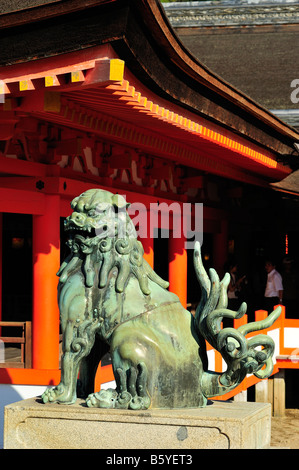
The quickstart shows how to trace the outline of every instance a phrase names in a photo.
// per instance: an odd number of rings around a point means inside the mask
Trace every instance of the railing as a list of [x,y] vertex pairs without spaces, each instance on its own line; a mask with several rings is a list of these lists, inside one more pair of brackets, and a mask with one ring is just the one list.
[[[293,368],[299,368],[299,319],[287,319],[285,316],[285,307],[282,305],[282,312],[280,316],[269,329],[250,333],[245,337],[249,338],[259,334],[267,334],[272,338],[275,344],[275,348],[273,360],[274,366],[272,376],[278,373],[280,369]],[[220,353],[214,349],[206,341],[209,366],[209,370],[223,373],[226,369],[226,364]],[[261,381],[252,374],[248,374],[242,383],[232,391],[222,396],[212,398],[218,400],[224,400],[229,399]],[[96,381],[98,390],[103,383],[114,380],[112,366],[108,365],[103,368],[98,369]],[[242,325],[248,323],[248,317],[246,314],[241,318],[233,321],[233,327],[238,328]],[[268,315],[267,311],[259,310],[255,312],[255,321],[259,321],[265,319]],[[186,305],[194,315],[195,309],[193,304]]]
[[21,345],[20,350],[21,357],[20,362],[14,361],[5,361],[5,347],[2,348],[3,356],[4,356],[0,362],[0,368],[32,368],[31,336],[31,321],[21,322],[16,322],[0,321],[0,335],[3,326],[4,327],[21,328],[21,336],[0,336],[0,345],[5,346],[5,344]]
[[[285,316],[285,307],[282,305],[282,312],[280,316],[269,329],[250,333],[245,337],[249,338],[262,333],[270,336],[273,340],[275,344],[275,349],[273,359],[274,367],[273,374],[276,374],[280,369],[295,368],[299,368],[299,319],[287,319]],[[226,365],[220,353],[213,349],[207,342],[207,348],[209,363],[209,369],[214,370],[218,372],[222,372],[226,370]],[[232,391],[215,399],[228,399],[247,389],[261,381],[252,374],[248,374],[242,383]],[[261,310],[255,311],[255,321],[263,320],[268,316],[268,312]],[[234,321],[234,327],[237,328],[248,322],[248,318],[246,314],[243,317]]]
[[[271,327],[266,330],[248,334],[247,337],[262,333],[271,336],[275,343],[274,362],[274,366],[273,375],[283,369],[299,369],[299,319],[289,319],[285,317],[285,308],[282,306],[282,314]],[[11,370],[18,368],[29,369],[32,367],[31,360],[31,322],[0,322],[0,335],[2,326],[22,327],[22,336],[18,338],[14,337],[0,337],[0,346],[6,343],[21,344],[21,362],[0,362],[0,368],[11,368]],[[207,350],[209,362],[209,370],[213,370],[218,372],[222,372],[226,370],[226,365],[220,353],[207,344]],[[111,364],[98,368],[96,379],[96,390],[99,390],[101,385],[107,382],[113,381],[114,377]],[[241,385],[228,394],[218,399],[227,399],[250,387],[261,381],[250,373],[245,379]],[[234,320],[234,327],[236,328],[249,321],[246,314],[240,320]],[[264,311],[260,310],[255,312],[255,320],[257,321],[262,319],[269,315]],[[14,383],[18,383],[16,376],[13,377]],[[62,335],[60,335],[60,349],[61,345]],[[40,372],[36,370],[36,375]]]

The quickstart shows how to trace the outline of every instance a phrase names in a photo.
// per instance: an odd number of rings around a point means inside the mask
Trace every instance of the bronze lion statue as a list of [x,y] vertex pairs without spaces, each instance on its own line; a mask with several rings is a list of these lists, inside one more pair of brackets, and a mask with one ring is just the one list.
[[[168,284],[156,274],[143,257],[143,247],[137,237],[134,225],[127,212],[127,202],[122,196],[98,189],[90,189],[74,199],[71,204],[73,212],[65,221],[65,228],[69,234],[68,246],[71,252],[60,267],[58,293],[61,326],[63,337],[60,384],[45,391],[42,397],[43,402],[74,403],[78,397],[86,399],[87,406],[94,407],[131,409],[201,407],[206,405],[208,398],[224,394],[239,385],[248,372],[260,378],[268,377],[273,371],[272,359],[274,344],[271,338],[263,334],[259,334],[247,340],[245,336],[249,332],[269,327],[281,313],[279,307],[263,321],[246,324],[238,328],[221,328],[222,317],[239,318],[246,312],[246,304],[242,304],[237,312],[227,309],[227,289],[230,277],[227,273],[221,282],[212,268],[207,275],[202,263],[199,242],[194,245],[194,265],[200,288],[200,301],[194,316],[182,306],[177,296],[167,290]],[[109,350],[111,355],[116,388],[94,392],[94,378],[100,360]],[[221,353],[227,365],[227,370],[222,373],[209,372],[205,340]]]

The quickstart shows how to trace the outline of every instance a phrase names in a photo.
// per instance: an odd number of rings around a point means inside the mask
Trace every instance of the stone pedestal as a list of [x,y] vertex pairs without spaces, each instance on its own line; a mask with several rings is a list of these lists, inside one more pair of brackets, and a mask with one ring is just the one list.
[[78,400],[75,405],[42,404],[39,398],[32,398],[5,406],[4,439],[4,449],[13,449],[140,449],[256,449],[269,447],[271,431],[271,404],[260,403],[226,402],[215,401],[202,409],[144,410],[140,411],[93,409],[87,408],[83,401]]

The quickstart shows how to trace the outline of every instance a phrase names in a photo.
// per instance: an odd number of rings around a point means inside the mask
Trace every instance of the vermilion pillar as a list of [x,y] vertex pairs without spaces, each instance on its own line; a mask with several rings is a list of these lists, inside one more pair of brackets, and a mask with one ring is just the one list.
[[58,279],[56,275],[60,264],[60,200],[59,196],[53,195],[46,195],[46,205],[44,215],[33,216],[33,307],[32,330],[32,356],[33,369],[57,369],[59,366],[59,313],[57,301],[57,289]]
[[154,242],[151,224],[150,223],[150,212],[148,209],[147,214],[147,228],[146,232],[147,236],[145,238],[141,238],[140,240],[143,246],[144,250],[144,257],[151,267],[154,268]]
[[174,293],[178,296],[183,306],[186,308],[187,304],[187,252],[185,248],[185,238],[183,235],[179,238],[173,237],[173,232],[170,232],[169,245],[169,290]]
[[143,246],[144,250],[144,257],[151,267],[154,268],[154,257],[153,242],[153,238],[148,237],[148,238],[140,240]]

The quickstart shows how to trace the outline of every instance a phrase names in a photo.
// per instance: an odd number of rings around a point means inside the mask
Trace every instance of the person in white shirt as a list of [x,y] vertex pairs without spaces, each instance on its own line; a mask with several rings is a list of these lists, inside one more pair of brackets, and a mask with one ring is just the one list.
[[283,290],[282,277],[275,268],[275,264],[271,261],[267,261],[265,264],[265,268],[267,273],[267,282],[264,295],[264,299],[265,309],[270,313],[273,311],[275,306],[282,303],[283,294]]

